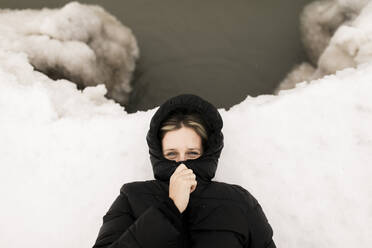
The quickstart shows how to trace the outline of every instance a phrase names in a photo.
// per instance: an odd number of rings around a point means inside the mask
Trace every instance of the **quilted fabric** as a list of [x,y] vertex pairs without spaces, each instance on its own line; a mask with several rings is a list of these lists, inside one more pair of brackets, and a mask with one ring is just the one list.
[[[150,122],[150,126],[146,138],[148,143],[151,162],[154,173],[155,180],[141,181],[126,183],[122,186],[119,195],[103,218],[103,224],[99,232],[94,248],[166,248],[170,247],[215,248],[276,248],[273,238],[273,231],[258,201],[246,190],[240,186],[210,180],[215,176],[218,162],[223,145],[223,136],[222,132],[223,122],[218,110],[211,104],[197,95],[189,94],[182,94],[171,98],[164,102],[156,112]],[[162,157],[160,140],[158,133],[161,122],[175,111],[182,111],[186,113],[198,112],[206,124],[209,136],[208,145],[203,154],[198,159],[175,162]],[[181,214],[169,195],[169,178],[180,163],[184,163],[187,167],[192,169],[196,175],[197,187],[190,195],[189,201],[186,209]]]

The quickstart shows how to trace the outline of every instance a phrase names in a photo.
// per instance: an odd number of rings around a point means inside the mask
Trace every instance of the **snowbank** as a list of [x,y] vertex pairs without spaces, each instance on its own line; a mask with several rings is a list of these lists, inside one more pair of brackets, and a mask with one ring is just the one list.
[[279,85],[276,91],[277,92],[283,89],[289,89],[294,87],[296,83],[318,79],[326,75],[334,74],[335,72],[346,68],[355,67],[360,64],[366,63],[372,60],[372,27],[370,24],[372,21],[372,1],[368,0],[323,0],[321,1],[315,1],[306,6],[301,16],[301,25],[302,37],[305,48],[311,63],[305,62],[295,67]]
[[[145,138],[150,118],[156,109],[128,114],[117,104],[104,98],[105,86],[88,87],[82,92],[77,90],[74,84],[66,80],[53,81],[32,68],[25,55],[0,51],[0,150],[2,210],[0,214],[1,247],[90,247],[94,242],[104,214],[118,193],[121,185],[127,181],[153,179]],[[226,142],[215,180],[240,184],[252,192],[261,202],[274,229],[278,247],[366,247],[372,242],[372,187],[370,179],[372,172],[372,102],[370,95],[372,88],[372,64],[365,64],[356,70],[349,69],[293,90],[283,91],[280,96],[265,95],[255,98],[251,97],[227,111],[220,109],[225,122],[224,131]]]
[[[96,239],[103,216],[118,194],[122,184],[131,181],[153,179],[145,137],[150,119],[156,109],[128,115],[121,106],[103,97],[107,90],[103,85],[88,87],[82,92],[76,89],[76,85],[66,80],[53,80],[34,70],[26,54],[0,50],[0,193],[2,197],[0,216],[0,247],[14,248],[23,247],[39,247],[72,248],[91,247]],[[331,247],[368,247],[372,242],[372,166],[372,101],[370,96],[372,89],[372,64],[363,64],[354,69],[347,69],[309,84],[301,84],[295,89],[280,92],[279,96],[267,95],[251,97],[227,111],[220,109],[224,122],[225,145],[215,180],[239,184],[249,190],[260,202],[274,230],[274,238],[278,247],[296,248]]]
[[131,76],[135,66],[135,61],[139,55],[136,40],[130,29],[124,26],[114,17],[98,6],[81,4],[77,2],[70,2],[60,9],[24,10],[0,10],[0,49],[26,53],[32,65],[38,70],[55,79],[65,78],[76,83],[82,88],[86,86],[95,86],[99,84],[105,84],[108,91],[107,96],[124,105],[128,102],[129,94],[132,89],[130,83]]

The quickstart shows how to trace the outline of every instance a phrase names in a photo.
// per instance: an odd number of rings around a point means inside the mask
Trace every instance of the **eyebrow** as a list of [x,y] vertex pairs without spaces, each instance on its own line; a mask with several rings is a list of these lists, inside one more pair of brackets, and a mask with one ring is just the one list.
[[[200,149],[198,148],[187,148],[187,150],[195,150],[200,151]],[[170,149],[166,149],[163,151],[172,151],[177,149],[171,148]]]

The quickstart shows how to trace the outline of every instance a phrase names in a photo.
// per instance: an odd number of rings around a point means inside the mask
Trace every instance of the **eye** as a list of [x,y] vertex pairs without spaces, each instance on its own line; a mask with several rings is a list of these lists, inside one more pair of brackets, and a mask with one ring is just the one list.
[[165,155],[167,156],[175,156],[175,153],[174,152],[170,152]]
[[200,154],[197,152],[190,152],[187,154],[191,154],[189,155],[196,156]]

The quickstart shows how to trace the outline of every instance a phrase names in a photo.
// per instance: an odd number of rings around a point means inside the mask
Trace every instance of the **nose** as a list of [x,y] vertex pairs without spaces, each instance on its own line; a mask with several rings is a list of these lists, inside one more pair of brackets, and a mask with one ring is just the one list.
[[185,159],[185,154],[183,154],[181,153],[177,161],[177,162],[182,161],[186,160]]

